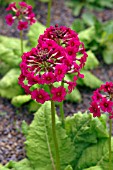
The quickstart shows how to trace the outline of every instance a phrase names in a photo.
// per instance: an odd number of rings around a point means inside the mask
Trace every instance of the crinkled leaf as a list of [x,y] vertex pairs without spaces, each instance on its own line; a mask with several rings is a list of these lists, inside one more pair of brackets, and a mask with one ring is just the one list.
[[[54,145],[52,137],[51,122],[51,115],[50,102],[46,102],[36,113],[34,119],[29,128],[28,134],[27,137],[27,141],[24,143],[26,144],[27,156],[30,161],[32,166],[37,170],[52,170],[52,161],[53,163],[55,159],[54,158],[55,154]],[[73,164],[75,156],[74,157],[75,149],[70,139],[66,134],[65,130],[61,127],[61,125],[58,121],[58,117],[57,119],[56,127],[57,131],[57,137],[59,145],[59,150],[61,162],[61,170],[65,170],[63,169],[69,164]]]
[[99,64],[99,62],[92,51],[87,51],[88,56],[87,59],[86,63],[85,64],[84,69],[86,70],[90,69],[89,70],[96,68]]
[[22,133],[26,136],[28,133],[29,126],[28,125],[24,119],[22,122],[21,129],[22,127]]
[[[91,146],[85,149],[84,150],[82,153],[77,165],[75,168],[77,170],[79,170],[92,167],[93,166],[101,166],[99,167],[103,170],[108,170],[109,164],[109,156],[108,152],[109,154],[108,147],[108,140],[106,139],[104,140],[102,139],[98,141],[98,143]],[[113,137],[112,139],[112,168],[113,166]]]
[[[85,114],[80,113],[76,113],[78,114],[75,114],[71,117],[67,117],[65,120],[65,125],[68,137],[69,136],[70,136],[74,144],[76,152],[75,153],[75,166],[78,165],[77,163],[81,157],[82,154],[85,148],[90,148],[88,147],[94,144],[98,143],[98,140],[103,139],[107,139],[109,135],[108,134],[107,128],[105,122],[106,124],[106,117],[104,114],[101,119],[97,118],[93,118],[92,115],[92,114],[83,113]],[[83,168],[85,168],[84,166]]]
[[30,46],[33,47],[37,46],[37,41],[41,33],[42,35],[45,29],[47,28],[39,22],[37,22],[31,26],[29,31],[27,35],[28,35]]
[[0,81],[0,95],[7,98],[11,98],[15,96],[20,95],[24,93],[23,89],[18,85],[18,78],[20,74],[20,69],[18,68],[14,68],[16,69],[11,69]]
[[11,102],[14,106],[19,107],[24,104],[30,101],[31,100],[31,96],[29,95],[21,95],[13,97]]
[[90,72],[85,70],[82,70],[81,73],[84,74],[84,78],[82,79],[78,79],[77,81],[78,85],[86,85],[86,86],[91,88],[94,89],[99,88],[103,82],[95,76]]

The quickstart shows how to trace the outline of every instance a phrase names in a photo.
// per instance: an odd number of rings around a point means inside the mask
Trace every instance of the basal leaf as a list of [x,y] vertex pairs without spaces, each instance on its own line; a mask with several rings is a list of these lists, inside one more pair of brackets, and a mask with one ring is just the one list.
[[37,41],[41,33],[42,35],[43,33],[46,28],[46,27],[39,22],[37,22],[31,26],[29,31],[27,35],[28,35],[29,41],[31,47],[35,47],[37,45]]
[[[81,114],[83,113],[79,113],[75,114],[71,117],[67,117],[65,121],[65,125],[68,137],[69,136],[70,136],[74,144],[76,152],[75,153],[75,167],[78,167],[78,162],[81,157],[82,154],[85,149],[89,148],[89,146],[96,144],[97,144],[100,139],[104,139],[103,140],[108,138],[108,134],[106,124],[105,126],[106,119],[107,118],[103,115],[101,119],[95,118],[92,117],[92,114],[86,114],[88,113]],[[83,166],[80,170],[86,167]],[[100,134],[101,131],[101,136]]]
[[69,165],[63,170],[73,170],[72,166],[70,165]]
[[21,85],[18,85],[18,78],[20,74],[20,69],[18,68],[14,68],[16,69],[11,69],[0,81],[0,95],[7,98],[11,98],[15,96],[20,95],[24,93],[23,89],[19,86]]
[[[78,170],[79,170],[83,169],[93,167],[91,168],[96,170],[95,167],[92,166],[96,166],[103,170],[108,170],[109,164],[108,144],[108,140],[106,139],[104,140],[102,139],[98,141],[98,143],[91,146],[85,149],[82,154],[75,169]],[[112,139],[112,168],[113,166],[113,137]]]
[[19,107],[24,104],[30,101],[31,100],[31,96],[29,95],[18,95],[20,96],[16,96],[12,98],[11,102],[14,106]]
[[82,70],[81,73],[84,74],[84,78],[82,79],[78,79],[77,81],[78,85],[86,85],[86,86],[91,88],[94,89],[99,88],[103,82],[95,76],[90,72],[85,70]]
[[[50,102],[46,102],[38,111],[37,113],[36,111],[35,117],[29,128],[28,134],[27,137],[27,141],[24,143],[26,144],[27,156],[31,163],[34,169],[39,170],[52,170],[52,165],[54,165],[55,160],[54,158],[55,154],[53,141],[52,137],[51,124],[51,115]],[[62,129],[61,125],[58,120],[58,117],[57,119],[56,127],[57,129],[57,136],[59,145],[59,149],[61,162],[61,170],[65,170],[63,169],[69,164],[73,164],[75,156],[74,157],[75,149],[70,139],[66,134],[65,130],[63,129]]]
[[89,70],[96,68],[99,64],[99,62],[92,51],[87,51],[88,56],[87,59],[86,63],[84,67],[85,71],[86,70],[90,69]]

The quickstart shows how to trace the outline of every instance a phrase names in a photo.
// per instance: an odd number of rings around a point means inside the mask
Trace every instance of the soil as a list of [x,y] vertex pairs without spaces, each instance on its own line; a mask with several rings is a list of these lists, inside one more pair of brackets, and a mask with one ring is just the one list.
[[[23,134],[22,135],[21,125],[23,120],[25,120],[29,125],[33,119],[33,114],[29,114],[27,110],[27,105],[25,105],[19,108],[14,108],[16,107],[12,106],[10,100],[0,97],[0,163],[4,165],[5,164],[9,161],[12,160],[20,160],[24,158],[26,154],[25,155],[24,144],[25,138]],[[67,7],[64,2],[64,0],[54,0],[53,4],[52,5],[52,13],[51,24],[54,25],[56,24],[70,26],[74,20],[75,18],[72,14],[72,10]],[[93,90],[90,89],[85,87],[78,87],[82,95],[82,99],[83,99],[81,103],[72,103],[65,101],[64,106],[65,115],[71,115],[79,111],[84,112],[88,109],[91,98],[91,97]],[[101,60],[100,65],[97,69],[92,70],[92,73],[102,80],[104,82],[109,81],[113,81],[113,63],[112,65],[108,65],[104,64]],[[6,16],[6,12],[4,7],[0,7],[0,28],[1,26],[0,33],[2,35],[11,36],[15,37],[19,37],[19,32],[15,30],[15,25],[12,27],[7,26],[4,20],[5,16]],[[47,4],[45,3],[37,2],[34,11],[36,13],[38,21],[39,21],[43,24],[46,25],[47,8]],[[103,21],[105,21],[113,18],[113,10],[106,9],[103,11],[99,12],[93,11],[95,15],[101,19]],[[59,113],[59,109],[57,109],[58,111]]]

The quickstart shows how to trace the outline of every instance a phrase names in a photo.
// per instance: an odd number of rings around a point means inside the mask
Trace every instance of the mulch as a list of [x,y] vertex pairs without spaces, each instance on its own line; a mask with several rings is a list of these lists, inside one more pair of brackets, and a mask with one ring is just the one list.
[[[17,161],[22,159],[25,158],[25,153],[24,144],[25,138],[23,134],[22,135],[21,125],[23,120],[25,120],[29,125],[33,119],[33,114],[28,113],[27,106],[28,105],[25,105],[19,108],[14,108],[16,107],[12,106],[10,100],[0,97],[0,163],[5,164],[9,161],[11,160],[15,160]],[[75,18],[72,14],[72,10],[67,7],[64,0],[54,0],[52,7],[52,16],[51,21],[52,25],[56,24],[70,26],[74,20]],[[93,90],[90,89],[85,87],[78,87],[81,93],[83,99],[81,103],[73,103],[65,101],[64,103],[64,107],[65,115],[71,115],[79,111],[84,112],[89,108],[89,106]],[[101,60],[100,65],[97,69],[92,70],[92,73],[102,80],[104,82],[109,81],[113,81],[113,64],[109,65],[104,64]],[[0,7],[0,28],[1,26],[0,33],[2,35],[11,36],[15,37],[19,37],[19,32],[15,30],[16,26],[11,27],[7,26],[4,20],[5,16],[6,16],[6,12],[4,7]],[[39,21],[43,24],[46,25],[47,8],[47,4],[46,3],[36,2],[36,7],[35,5],[34,12],[36,13],[38,21]],[[105,21],[113,18],[113,10],[111,10],[105,9],[104,11],[98,12],[93,11],[95,15],[103,21]],[[56,110],[59,112],[59,109]]]

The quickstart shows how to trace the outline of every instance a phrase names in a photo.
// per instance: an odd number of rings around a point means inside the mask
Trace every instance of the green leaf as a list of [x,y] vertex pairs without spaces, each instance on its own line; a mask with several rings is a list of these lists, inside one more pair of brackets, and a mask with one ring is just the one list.
[[90,72],[85,70],[82,70],[81,73],[84,74],[84,78],[82,79],[78,79],[77,81],[78,85],[86,85],[86,86],[91,88],[94,89],[99,88],[103,82],[100,80]]
[[[107,139],[103,140],[104,139],[100,140],[99,139],[98,143],[91,146],[85,149],[84,150],[80,158],[76,167],[76,170],[79,170],[92,167],[93,166],[100,166],[100,169],[104,170],[108,170],[109,164],[108,144],[108,140]],[[113,166],[113,137],[112,139],[112,168]],[[94,169],[93,167],[92,169]]]
[[[27,141],[25,142],[26,146],[27,156],[30,161],[30,162],[34,169],[39,170],[52,170],[52,165],[55,159],[54,157],[55,155],[54,145],[52,136],[51,121],[51,109],[50,102],[46,102],[46,103],[42,105],[42,106],[35,115],[34,119],[29,128],[28,134],[27,137]],[[57,137],[59,145],[59,151],[61,162],[61,170],[65,170],[63,169],[69,164],[73,165],[75,156],[74,157],[75,149],[70,139],[66,134],[65,130],[61,127],[61,125],[58,120],[58,118],[57,117],[56,125],[57,133]]]
[[95,15],[89,12],[85,13],[82,15],[82,17],[83,21],[89,26],[93,26],[95,23],[97,19]]
[[27,123],[26,123],[24,119],[22,122],[21,129],[22,127],[22,133],[26,136],[27,136],[29,127]]
[[11,102],[14,106],[19,107],[24,104],[30,101],[31,99],[31,95],[18,95],[20,96],[16,96],[12,98]]
[[75,19],[71,26],[71,29],[75,30],[73,31],[79,32],[83,30],[84,30],[85,26],[83,21],[80,19]]
[[[24,170],[25,169],[25,170],[34,170],[31,167],[29,160],[26,159],[24,159],[18,162],[11,161],[4,168],[6,168],[6,169],[1,169],[1,170],[9,170],[10,168],[11,170]],[[8,169],[7,169],[8,168]]]
[[104,62],[107,64],[112,64],[113,62],[113,42],[109,42],[107,43],[106,44],[106,48],[102,51]]
[[23,89],[19,86],[21,85],[18,85],[18,78],[20,74],[20,69],[18,68],[14,68],[16,69],[11,69],[0,81],[0,95],[7,98],[13,98],[15,96],[20,95],[24,93]]
[[40,35],[43,34],[43,33],[46,28],[46,27],[39,22],[37,22],[31,26],[29,31],[27,35],[29,39],[30,46],[33,47],[37,46],[37,41]]
[[84,30],[79,33],[79,37],[82,42],[84,42],[85,46],[92,41],[92,38],[95,37],[95,27],[93,26]]
[[73,170],[72,166],[70,165],[69,165],[63,170]]
[[40,108],[42,104],[39,103],[34,100],[31,100],[28,106],[29,113],[30,112],[35,112]]
[[90,69],[89,70],[96,68],[99,64],[99,62],[92,51],[87,51],[88,56],[87,59],[86,63],[84,67],[85,71],[86,70]]
[[93,167],[82,169],[85,170],[104,170],[99,166],[93,166]]
[[[95,145],[102,139],[104,140],[108,138],[109,137],[108,132],[106,125],[106,116],[104,115],[103,114],[101,119],[97,118],[93,118],[92,114],[83,113],[85,114],[80,113],[74,114],[74,115],[70,117],[68,116],[65,120],[65,125],[67,133],[67,135],[71,137],[72,141],[74,144],[76,150],[75,155],[75,167],[79,167],[79,163],[78,163],[81,158],[81,156],[85,149],[89,148],[91,146]],[[86,167],[84,166],[82,166],[82,168],[80,170]],[[95,153],[97,151],[96,149]],[[90,153],[89,156],[90,158]],[[90,160],[89,163],[90,165]],[[85,160],[85,157],[84,158]]]

